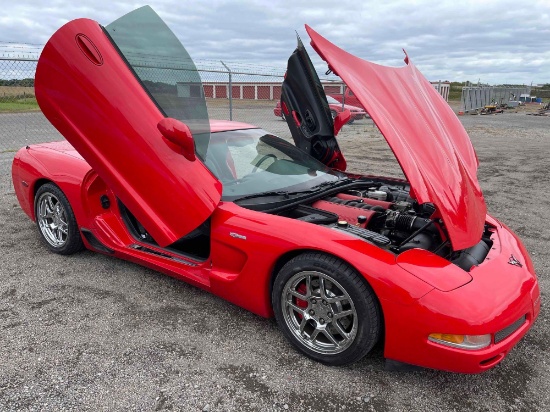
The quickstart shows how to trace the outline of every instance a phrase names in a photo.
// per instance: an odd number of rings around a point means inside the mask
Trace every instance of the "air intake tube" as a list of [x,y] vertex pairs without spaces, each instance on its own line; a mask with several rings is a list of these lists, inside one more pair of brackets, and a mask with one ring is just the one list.
[[421,229],[423,233],[423,231],[427,231],[434,234],[439,234],[438,230],[435,224],[432,220],[404,214],[397,212],[393,212],[387,216],[386,221],[386,227],[396,230],[407,232],[415,232]]
[[432,249],[436,239],[439,237],[439,232],[435,224],[432,220],[418,217],[397,212],[393,212],[388,214],[385,224],[387,228],[405,233],[411,234],[401,242],[398,247],[399,252],[403,252],[410,249],[417,248],[428,250]]
[[474,246],[456,253],[458,254],[450,261],[469,273],[472,267],[480,264],[484,261],[488,254],[491,246],[485,240],[481,240],[479,243]]

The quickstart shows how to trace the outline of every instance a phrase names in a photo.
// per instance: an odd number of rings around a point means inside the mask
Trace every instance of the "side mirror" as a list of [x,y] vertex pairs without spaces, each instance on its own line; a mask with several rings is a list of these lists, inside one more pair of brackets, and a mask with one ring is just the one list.
[[161,134],[170,142],[180,147],[185,158],[190,161],[194,161],[196,157],[195,154],[195,147],[193,137],[191,132],[187,125],[177,119],[171,118],[164,118],[156,125]]

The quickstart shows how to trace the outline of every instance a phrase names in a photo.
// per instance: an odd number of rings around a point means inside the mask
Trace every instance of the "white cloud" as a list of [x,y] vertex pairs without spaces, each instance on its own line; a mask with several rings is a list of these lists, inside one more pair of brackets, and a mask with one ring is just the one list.
[[[388,65],[402,65],[402,48],[406,49],[411,59],[427,77],[433,80],[467,80],[494,83],[538,83],[549,82],[550,52],[550,2],[546,0],[525,2],[515,0],[483,1],[428,1],[352,2],[281,0],[264,1],[256,0],[229,1],[213,0],[206,2],[166,0],[150,0],[149,4],[158,12],[185,45],[193,58],[234,61],[249,65],[272,66],[283,71],[287,59],[295,46],[295,29],[307,45],[309,41],[302,24],[307,23],[336,44],[350,52],[365,59]],[[45,8],[42,1],[20,0],[3,4],[0,20],[0,41],[12,41],[43,44],[60,25],[74,18],[87,17],[105,24],[144,4],[136,2],[103,0],[73,2],[65,0],[50,0]],[[315,62],[320,70],[323,66],[318,58]]]

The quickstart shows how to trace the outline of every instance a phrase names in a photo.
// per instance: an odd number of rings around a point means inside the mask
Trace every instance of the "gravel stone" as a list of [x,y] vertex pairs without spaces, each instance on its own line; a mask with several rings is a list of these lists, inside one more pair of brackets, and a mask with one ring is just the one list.
[[[13,152],[0,153],[0,257],[0,410],[4,411],[203,410],[207,404],[211,411],[249,411],[280,410],[285,405],[295,411],[339,410],[344,405],[347,411],[468,410],[474,411],[547,410],[550,403],[550,324],[546,301],[550,295],[550,161],[550,118],[528,116],[520,112],[491,116],[461,116],[480,159],[479,179],[491,214],[504,222],[521,237],[532,256],[542,291],[542,312],[531,330],[498,367],[478,375],[461,375],[438,371],[385,372],[382,346],[377,346],[370,355],[356,364],[335,368],[316,363],[296,352],[280,333],[274,321],[261,318],[190,285],[135,264],[88,251],[67,258],[49,253],[40,239],[35,226],[20,209],[9,177]],[[394,176],[402,175],[384,139],[368,119],[345,126],[338,137],[351,171]],[[253,109],[239,120],[258,124],[271,131],[284,123],[276,119],[265,121]],[[374,393],[367,405],[361,398]],[[23,137],[18,147],[27,144]]]

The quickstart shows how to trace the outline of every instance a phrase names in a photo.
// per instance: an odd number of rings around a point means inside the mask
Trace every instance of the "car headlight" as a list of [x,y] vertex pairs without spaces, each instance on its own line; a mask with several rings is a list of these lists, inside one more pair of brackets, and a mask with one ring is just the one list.
[[482,349],[490,345],[492,340],[490,334],[482,335],[469,335],[451,334],[437,333],[433,333],[429,335],[428,340],[440,344],[447,346],[459,348],[467,350],[477,350]]

